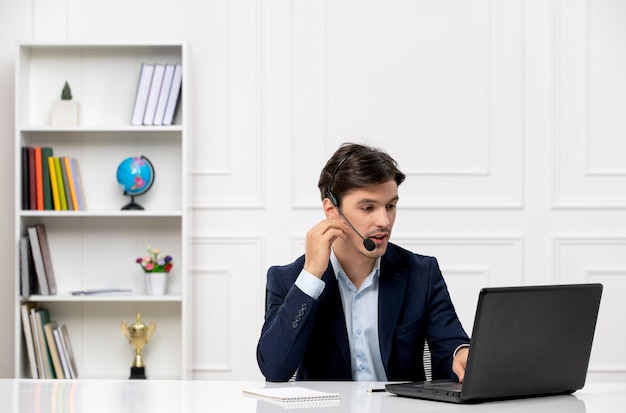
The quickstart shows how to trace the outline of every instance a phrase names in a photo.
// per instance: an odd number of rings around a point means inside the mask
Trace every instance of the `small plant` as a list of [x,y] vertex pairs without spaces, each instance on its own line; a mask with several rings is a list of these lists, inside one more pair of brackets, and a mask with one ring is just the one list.
[[66,81],[62,90],[61,96],[61,100],[72,100],[72,95],[70,87],[67,81]]
[[162,255],[160,248],[153,248],[148,246],[147,250],[149,254],[144,257],[140,257],[136,259],[136,263],[138,263],[142,268],[144,272],[162,272],[169,273],[173,265],[173,258],[169,255]]

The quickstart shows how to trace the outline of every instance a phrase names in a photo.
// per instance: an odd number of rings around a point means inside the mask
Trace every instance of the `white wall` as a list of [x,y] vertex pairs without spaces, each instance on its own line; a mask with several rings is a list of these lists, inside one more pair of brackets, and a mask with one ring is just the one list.
[[[254,350],[262,321],[265,271],[268,265],[289,262],[303,251],[304,232],[322,217],[316,183],[322,164],[342,141],[353,140],[384,147],[395,157],[409,177],[400,189],[399,215],[393,238],[398,244],[438,257],[463,323],[470,330],[478,290],[483,286],[583,282],[604,282],[605,290],[590,369],[592,380],[626,379],[625,331],[621,315],[626,313],[626,303],[621,297],[626,288],[626,125],[623,121],[626,110],[626,3],[619,0],[447,0],[443,1],[397,0],[258,0],[220,1],[110,0],[36,0],[0,5],[0,114],[0,193],[13,194],[13,70],[15,46],[19,41],[94,41],[187,40],[190,44],[193,163],[191,167],[193,222],[190,241],[193,253],[194,377],[201,379],[259,379]],[[11,269],[12,202],[5,202],[0,214],[2,245],[0,259]],[[11,271],[0,274],[5,289],[0,290],[0,323],[12,324]],[[12,337],[1,336],[0,376],[13,376]]]

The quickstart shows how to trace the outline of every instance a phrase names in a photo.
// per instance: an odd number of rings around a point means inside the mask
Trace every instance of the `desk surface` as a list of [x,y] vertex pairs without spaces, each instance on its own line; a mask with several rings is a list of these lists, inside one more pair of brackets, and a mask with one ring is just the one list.
[[293,385],[325,391],[339,392],[341,398],[338,406],[288,409],[295,412],[375,413],[384,412],[396,413],[409,412],[488,412],[507,413],[511,412],[592,413],[623,412],[626,398],[626,383],[588,384],[584,388],[570,396],[557,396],[510,401],[489,402],[476,405],[459,405],[402,398],[384,392],[368,393],[366,389],[383,387],[384,383],[318,382],[276,383],[236,381],[172,381],[60,380],[36,380],[0,379],[0,411],[4,413],[114,413],[136,412],[140,413],[181,412],[261,412],[268,413],[285,411],[283,407],[243,394],[243,389],[257,389],[265,387],[281,387]]

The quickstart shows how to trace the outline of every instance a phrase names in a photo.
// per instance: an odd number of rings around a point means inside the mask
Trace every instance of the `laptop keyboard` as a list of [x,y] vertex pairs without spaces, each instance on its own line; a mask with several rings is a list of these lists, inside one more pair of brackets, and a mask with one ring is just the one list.
[[431,388],[448,391],[453,391],[460,392],[462,389],[462,384],[457,382],[444,382],[434,383],[428,382],[416,386],[416,387]]

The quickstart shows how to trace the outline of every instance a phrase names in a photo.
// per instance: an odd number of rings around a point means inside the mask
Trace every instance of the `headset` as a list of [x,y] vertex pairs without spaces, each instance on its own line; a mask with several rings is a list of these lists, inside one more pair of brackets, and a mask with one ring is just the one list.
[[342,158],[336,167],[332,175],[326,192],[326,196],[337,209],[339,213],[344,219],[352,229],[363,241],[363,245],[365,249],[371,252],[375,250],[376,246],[374,242],[370,238],[366,238],[361,235],[351,223],[348,219],[343,213],[339,205],[339,199],[333,194],[332,190],[332,186],[334,183],[335,177],[338,171],[348,158],[358,151],[358,149],[350,152]]
[[326,193],[327,196],[331,202],[335,207],[339,208],[339,199],[334,195],[332,191],[332,187],[334,183],[335,177],[337,173],[341,167],[349,157],[353,155],[358,150],[353,150],[343,157],[337,165],[331,177]]

